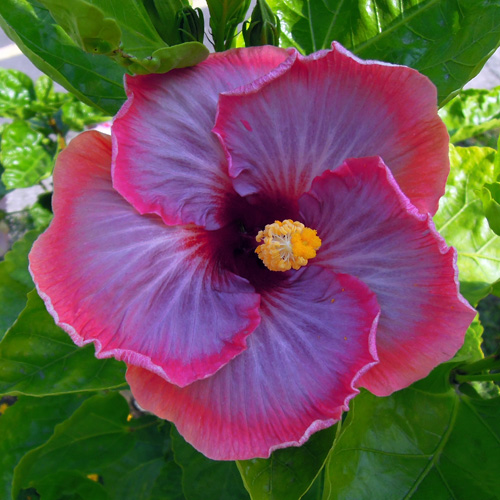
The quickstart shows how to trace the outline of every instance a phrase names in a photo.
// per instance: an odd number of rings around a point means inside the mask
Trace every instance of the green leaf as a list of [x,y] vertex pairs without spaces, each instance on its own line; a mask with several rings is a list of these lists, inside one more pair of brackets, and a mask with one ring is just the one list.
[[129,413],[129,407],[118,393],[112,392],[105,395],[96,395],[85,401],[71,417],[57,426],[53,435],[45,444],[33,450],[22,459],[15,472],[14,493],[22,488],[27,490],[32,488],[41,494],[43,500],[60,500],[61,493],[65,492],[71,500],[79,498],[83,500],[95,499],[120,500],[126,499],[143,500],[183,500],[181,489],[181,470],[174,461],[169,434],[170,424],[151,416],[133,419]]
[[27,233],[13,245],[12,249],[4,256],[4,260],[0,262],[0,341],[5,332],[14,322],[26,305],[28,292],[33,289],[34,285],[28,270],[28,254],[33,243],[40,233],[40,230],[34,230]]
[[0,5],[0,25],[6,33],[20,48],[27,57],[43,72],[87,104],[95,106],[109,114],[114,115],[125,100],[123,81],[124,69],[105,56],[86,53],[76,46],[66,33],[56,26],[48,10],[35,0],[1,0]]
[[322,467],[332,446],[336,427],[331,427],[312,435],[304,445],[298,448],[293,447],[274,451],[269,459],[255,459],[236,462],[246,488],[250,494],[252,500],[298,500],[304,495],[311,485]]
[[98,470],[107,492],[113,500],[120,500],[128,498],[142,500],[183,500],[182,487],[182,472],[179,466],[175,463],[171,447],[170,430],[170,424],[155,417],[149,416],[129,422],[130,430],[134,437],[134,446],[118,460],[106,467]]
[[442,118],[446,125],[450,134],[450,142],[456,143],[476,136],[493,129],[500,127],[500,87],[491,90],[477,89],[470,89],[461,91],[454,99],[446,104],[439,112],[440,117]]
[[173,45],[181,42],[178,32],[176,21],[176,14],[185,7],[189,7],[189,1],[185,0],[142,0],[150,18],[158,33],[168,45]]
[[497,173],[494,164],[495,150],[487,148],[456,148],[452,147],[450,153],[451,168],[445,194],[441,199],[439,209],[434,219],[437,229],[451,246],[457,248],[458,256],[459,279],[461,284],[461,292],[474,305],[491,291],[491,286],[500,278],[500,238],[492,231],[484,214],[481,199],[481,191],[484,184],[496,181]]
[[124,386],[124,364],[113,359],[98,360],[94,356],[94,348],[90,345],[80,348],[76,346],[65,332],[54,324],[54,320],[48,313],[43,302],[33,290],[28,296],[28,303],[18,320],[8,332],[0,343],[0,394],[22,394],[38,396],[53,395],[84,391],[93,391]]
[[30,117],[34,114],[31,108],[32,101],[35,99],[35,91],[32,80],[25,74],[17,70],[0,68],[0,117],[25,119]]
[[231,47],[236,31],[237,25],[243,21],[250,4],[250,0],[207,0],[207,4],[210,12],[210,25],[215,51],[221,51],[226,50]]
[[454,0],[450,1],[430,0],[362,0],[354,2],[341,0],[268,0],[272,9],[281,18],[281,38],[283,46],[294,46],[306,54],[322,49],[329,48],[332,41],[336,40],[363,59],[375,59],[413,67],[429,77],[438,88],[439,101],[442,105],[467,82],[475,76],[500,43],[500,3],[487,0]]
[[485,184],[481,192],[481,197],[483,204],[483,208],[490,227],[497,235],[500,235],[500,182]]
[[19,463],[14,473],[13,490],[13,498],[17,497],[18,492],[22,489],[37,488],[37,484],[45,480],[56,472],[60,474],[66,471],[71,473],[78,472],[85,475],[99,473],[99,469],[108,466],[127,453],[134,446],[134,436],[129,431],[127,424],[127,417],[129,413],[128,405],[123,397],[114,391],[105,395],[98,394],[84,401],[72,416],[57,426],[51,438],[44,444],[26,454]]
[[[55,92],[53,82],[47,75],[41,75],[35,82],[35,86],[36,101],[32,103],[32,107],[38,115],[48,115],[48,117],[42,116],[41,118],[50,119],[61,107],[66,102],[77,99],[72,94],[60,92]],[[49,128],[49,132],[47,134],[53,133],[53,129]]]
[[[372,500],[445,499],[492,499],[498,496],[498,472],[500,464],[500,397],[484,401],[455,392],[450,386],[446,392],[438,394],[411,387],[380,399],[365,391],[354,400],[346,421],[328,459],[325,470],[325,487],[323,500],[340,500],[368,498]],[[431,374],[427,382],[433,383]]]
[[132,63],[127,67],[136,74],[159,73],[164,73],[176,68],[182,68],[192,66],[206,59],[209,53],[207,48],[198,42],[186,42],[179,45],[161,48],[155,51],[150,58],[140,60],[131,59]]
[[217,499],[246,500],[248,496],[234,462],[227,462],[210,460],[196,450],[172,427],[171,437],[175,460],[182,470],[182,486],[186,500],[206,500],[208,491],[211,498]]
[[157,32],[142,2],[138,0],[121,1],[117,0],[72,0],[71,4],[65,0],[40,0],[50,11],[54,18],[77,44],[84,50],[108,55],[132,72],[139,74],[167,72],[174,68],[190,66],[204,60],[208,55],[208,49],[198,42],[194,42],[168,47]]
[[112,500],[101,484],[76,471],[65,471],[63,472],[57,472],[48,475],[36,482],[36,491],[39,493],[41,500],[64,500],[68,499],[75,500]]
[[40,0],[40,2],[49,9],[54,19],[64,30],[79,47],[88,52],[99,54],[107,54],[119,48],[122,35],[120,28],[114,19],[105,16],[102,10],[88,2],[79,0],[74,0],[70,3],[60,0]]
[[67,395],[54,397],[36,398],[25,396],[21,397],[1,415],[0,422],[0,474],[0,498],[7,499],[11,497],[11,486],[14,468],[23,456],[32,449],[41,445],[50,438],[56,425],[68,418],[80,405],[87,396],[83,394]]
[[95,108],[87,105],[76,99],[71,99],[71,100],[63,104],[61,108],[62,115],[61,118],[63,123],[72,130],[77,131],[83,131],[87,126],[102,122],[111,120],[112,117],[104,114]]
[[36,184],[51,174],[54,162],[52,157],[43,146],[49,140],[41,133],[33,129],[27,121],[15,121],[7,126],[3,132],[2,137],[0,153],[0,159],[5,170],[2,175],[2,181],[8,189],[12,189],[29,187]]

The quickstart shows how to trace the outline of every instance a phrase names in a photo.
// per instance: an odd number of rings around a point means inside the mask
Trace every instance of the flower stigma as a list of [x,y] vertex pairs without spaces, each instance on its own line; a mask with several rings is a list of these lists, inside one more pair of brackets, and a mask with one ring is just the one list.
[[317,231],[309,228],[299,222],[289,219],[282,221],[276,221],[272,224],[266,225],[264,230],[259,231],[256,237],[257,242],[261,243],[255,250],[259,257],[267,268],[272,271],[286,271],[292,268],[297,270],[306,265],[309,259],[316,257],[316,252],[321,246],[321,240],[317,235]]

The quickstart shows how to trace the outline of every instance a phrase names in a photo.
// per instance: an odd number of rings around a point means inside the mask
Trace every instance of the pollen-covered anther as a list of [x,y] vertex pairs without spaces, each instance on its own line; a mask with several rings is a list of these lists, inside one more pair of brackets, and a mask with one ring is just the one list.
[[266,225],[264,230],[259,232],[256,237],[257,242],[262,243],[256,248],[256,252],[267,268],[273,271],[286,271],[292,268],[297,270],[306,265],[308,261],[316,256],[316,251],[321,247],[321,240],[317,235],[317,231],[306,227],[302,223],[288,219],[282,222],[277,220],[272,224]]

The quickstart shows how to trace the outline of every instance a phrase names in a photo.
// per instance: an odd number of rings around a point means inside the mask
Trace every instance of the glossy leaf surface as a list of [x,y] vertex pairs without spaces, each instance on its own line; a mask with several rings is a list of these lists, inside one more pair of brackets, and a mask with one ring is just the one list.
[[430,393],[411,387],[385,398],[378,398],[366,392],[355,399],[339,438],[334,447],[326,465],[324,500],[369,498],[374,500],[399,499],[448,499],[495,498],[498,492],[498,472],[500,465],[500,422],[497,417],[500,406],[500,398],[485,400],[470,397],[456,392],[451,388],[442,393]]
[[490,228],[498,235],[500,235],[500,183],[498,182],[489,184],[485,184],[482,189],[481,196],[483,203],[484,212],[487,218]]
[[439,113],[446,125],[450,134],[450,142],[455,143],[460,142],[488,131],[492,129],[500,127],[500,87],[491,90],[479,89],[470,89],[461,91],[456,97],[442,108]]
[[46,178],[51,174],[53,166],[53,158],[44,146],[45,136],[41,133],[35,130],[25,121],[15,121],[6,127],[3,132],[0,153],[0,160],[5,170],[2,175],[2,181],[8,189],[12,189],[29,187],[37,183]]
[[153,416],[149,416],[131,420],[127,425],[134,441],[133,446],[118,460],[105,467],[99,469],[99,473],[102,478],[110,498],[114,500],[119,500],[128,498],[144,500],[183,500],[181,481],[182,472],[179,466],[174,462],[170,436],[170,424]]
[[99,360],[94,357],[94,349],[91,345],[81,348],[77,347],[63,330],[56,326],[53,319],[46,310],[43,302],[33,290],[28,296],[28,304],[13,327],[9,330],[0,343],[0,394],[21,394],[42,396],[84,391],[90,391],[125,386],[124,377],[124,364],[112,359]]
[[435,0],[404,0],[397,2],[390,0],[363,0],[355,2],[340,0],[329,0],[320,2],[313,0],[269,0],[269,4],[281,19],[281,40],[285,46],[294,46],[304,53],[308,53],[327,48],[336,40],[363,59],[374,59],[413,67],[429,77],[438,88],[439,102],[443,103],[479,72],[486,60],[500,43],[500,4],[486,0],[455,0],[446,2]]
[[21,397],[1,415],[0,420],[0,462],[0,498],[7,499],[11,498],[11,486],[14,468],[23,456],[33,448],[41,445],[50,438],[56,425],[68,418],[85,399],[84,394],[42,398],[34,398],[26,396]]
[[132,448],[134,444],[134,439],[128,431],[127,418],[129,411],[128,406],[124,398],[117,393],[112,392],[105,395],[96,395],[88,399],[66,420],[56,427],[54,433],[46,443],[39,447],[32,450],[23,457],[15,471],[13,487],[13,495],[15,499],[20,489],[36,488],[38,482],[42,481],[56,472],[77,471],[84,475],[99,473],[99,469],[115,462]]
[[110,114],[115,114],[124,101],[123,76],[125,70],[105,56],[86,53],[76,46],[66,33],[56,26],[48,10],[36,0],[1,0],[0,5],[0,25],[11,39],[20,47],[23,52],[38,68],[87,104],[93,105]]
[[132,72],[140,74],[165,72],[177,67],[186,67],[200,62],[208,56],[208,51],[202,44],[194,42],[168,47],[155,29],[142,2],[138,0],[130,0],[126,2],[118,2],[114,0],[73,0],[70,4],[64,0],[40,0],[50,11],[54,18],[80,47],[87,52],[108,55]]
[[237,500],[245,500],[249,498],[234,462],[210,460],[196,450],[172,427],[171,437],[175,460],[182,470],[182,489],[186,500],[206,500],[208,491],[213,498]]
[[26,305],[28,292],[33,289],[34,285],[28,269],[28,254],[33,243],[40,233],[40,231],[34,230],[27,233],[13,245],[12,249],[4,256],[4,260],[0,262],[0,340],[5,332],[14,322]]
[[336,427],[332,427],[311,435],[310,439],[302,446],[298,448],[293,447],[274,451],[268,459],[255,459],[237,462],[238,468],[242,476],[245,486],[253,500],[298,500],[304,495],[318,474],[326,459],[333,442]]
[[17,118],[28,118],[32,115],[31,104],[35,97],[35,91],[32,80],[28,76],[21,72],[16,70],[0,68],[0,117]]
[[469,147],[471,148],[452,148],[450,153],[451,169],[444,197],[440,201],[439,209],[434,219],[437,228],[450,246],[454,246],[458,252],[458,265],[460,272],[461,292],[473,304],[489,293],[492,285],[500,278],[500,238],[492,231],[484,214],[480,193],[484,184],[496,181],[497,174],[494,162],[495,150],[487,148]]

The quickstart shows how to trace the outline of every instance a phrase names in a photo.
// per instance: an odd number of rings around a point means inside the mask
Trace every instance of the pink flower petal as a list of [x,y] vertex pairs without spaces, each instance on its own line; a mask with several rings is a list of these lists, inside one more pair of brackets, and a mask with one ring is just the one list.
[[377,347],[380,363],[362,377],[360,384],[381,397],[405,387],[428,374],[432,368],[451,358],[462,344],[465,332],[475,315],[474,311],[458,293],[456,258],[455,250],[447,247],[445,242],[435,229],[430,216],[420,214],[401,191],[390,172],[380,158],[348,159],[338,170],[326,172],[314,181],[311,191],[298,200],[304,223],[318,231],[323,243],[315,260],[315,264],[325,265],[337,272],[352,274],[367,284],[376,296],[381,308],[381,313],[377,334]]
[[210,458],[228,460],[267,457],[275,448],[302,445],[311,434],[338,421],[351,398],[359,391],[355,390],[357,378],[376,362],[375,331],[379,308],[373,295],[364,284],[350,276],[338,275],[319,267],[311,266],[290,275],[289,280],[262,297],[261,324],[248,339],[248,349],[212,376],[183,388],[176,387],[146,370],[129,366],[127,379],[140,406],[164,418],[173,421],[186,440]]
[[68,332],[78,346],[94,341],[97,356],[103,358],[111,356],[145,368],[172,382],[182,386],[210,375],[246,348],[246,338],[260,322],[258,311],[260,299],[246,280],[219,268],[205,230],[195,226],[181,227],[167,227],[157,215],[140,216],[112,187],[110,175],[111,153],[111,138],[95,132],[88,132],[76,137],[59,157],[55,173],[54,220],[48,230],[36,242],[30,255],[30,267],[39,292],[57,323]]
[[159,75],[127,77],[126,84],[128,100],[115,119],[113,127],[113,182],[116,189],[141,213],[157,213],[167,224],[194,223],[214,229],[224,224],[222,209],[230,195],[234,193],[231,182],[227,175],[227,167],[223,152],[217,139],[211,131],[214,124],[219,93],[247,84],[273,70],[287,58],[287,51],[272,47],[260,47],[250,49],[230,51],[211,55],[208,59],[196,66]]
[[389,167],[403,191],[423,213],[435,213],[449,173],[448,148],[448,133],[437,113],[436,89],[428,79],[411,68],[359,60],[335,42],[331,50],[319,52],[307,57],[296,55],[295,62],[289,64],[287,71],[275,72],[275,77],[222,95],[219,102],[217,122],[214,131],[219,137],[228,157],[230,175],[234,177],[234,187],[241,196],[260,194],[276,199],[285,196],[294,199],[309,189],[313,179],[327,169],[335,169],[348,157],[380,156]]

